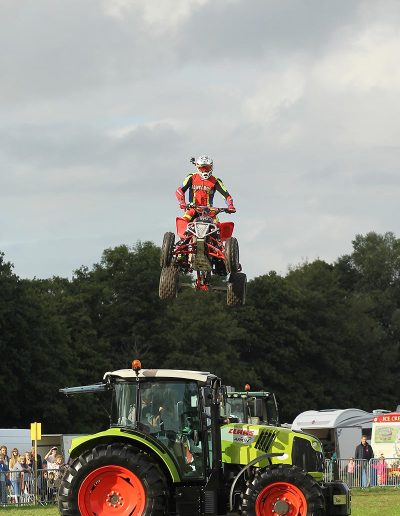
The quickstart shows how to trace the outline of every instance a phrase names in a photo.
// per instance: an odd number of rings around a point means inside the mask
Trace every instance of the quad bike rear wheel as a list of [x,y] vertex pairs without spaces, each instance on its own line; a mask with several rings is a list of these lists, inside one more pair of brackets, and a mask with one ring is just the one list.
[[240,266],[239,259],[239,247],[237,239],[235,237],[231,237],[226,240],[225,245],[225,266],[228,274],[234,273],[238,272]]
[[229,278],[227,286],[227,306],[243,306],[245,303],[246,291],[247,279],[246,274],[242,273],[232,273]]
[[177,297],[178,287],[178,282],[179,278],[178,269],[172,265],[171,266],[163,268],[161,272],[159,284],[159,297],[162,299],[171,299]]
[[319,483],[299,467],[280,464],[270,466],[258,471],[248,483],[245,491],[242,495],[241,506],[241,514],[248,516],[287,516],[291,515],[302,516],[323,516],[325,512],[325,501]]
[[163,516],[168,514],[168,488],[165,476],[151,456],[131,445],[120,443],[105,445],[99,445],[90,450],[84,452],[72,462],[63,475],[59,491],[59,506],[60,514],[64,516],[91,516],[96,515],[109,516],[113,515],[120,516],[128,514],[132,516],[147,516],[152,515]]
[[166,232],[163,238],[163,242],[161,247],[160,264],[161,267],[167,267],[171,265],[172,260],[175,241],[175,237],[174,233],[170,232]]

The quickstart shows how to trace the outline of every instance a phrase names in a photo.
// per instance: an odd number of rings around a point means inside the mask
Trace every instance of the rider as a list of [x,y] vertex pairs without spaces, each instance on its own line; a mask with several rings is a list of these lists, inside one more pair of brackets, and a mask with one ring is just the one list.
[[[216,190],[223,195],[228,206],[228,211],[232,213],[236,212],[232,198],[221,180],[212,175],[213,167],[213,160],[204,154],[196,159],[192,157],[191,162],[196,165],[197,172],[188,174],[185,178],[181,187],[176,190],[176,195],[181,209],[186,209],[185,192],[189,189],[189,202],[201,206],[213,206],[213,198]],[[190,221],[196,216],[196,212],[195,208],[190,208],[185,212],[184,217],[186,220]]]

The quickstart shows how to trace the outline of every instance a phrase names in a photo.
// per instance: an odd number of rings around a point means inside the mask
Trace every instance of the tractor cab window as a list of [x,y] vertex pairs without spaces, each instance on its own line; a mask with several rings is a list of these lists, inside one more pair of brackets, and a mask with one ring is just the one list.
[[224,414],[226,418],[230,418],[233,422],[242,423],[247,423],[248,419],[248,415],[246,413],[246,407],[243,399],[239,396],[240,397],[232,397],[227,399],[225,407]]
[[136,395],[137,387],[136,383],[118,382],[114,384],[111,413],[111,426],[134,426],[136,418]]
[[248,406],[249,406],[250,416],[255,424],[259,424],[260,421],[265,423],[269,425],[279,425],[279,419],[276,401],[273,395],[258,397],[249,397]]
[[[201,425],[198,384],[192,381],[178,380],[161,380],[156,382],[144,380],[139,383],[139,392],[137,397],[137,383],[121,382],[114,385],[112,416],[112,426],[130,426],[138,431],[148,434],[162,443],[170,452],[183,476],[203,478],[204,468],[203,452],[201,442]],[[137,398],[140,401],[136,411],[136,403]]]

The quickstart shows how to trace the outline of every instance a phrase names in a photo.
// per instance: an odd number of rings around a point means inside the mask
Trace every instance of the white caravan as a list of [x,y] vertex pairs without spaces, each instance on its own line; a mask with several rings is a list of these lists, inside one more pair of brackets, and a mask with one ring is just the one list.
[[292,423],[292,430],[301,431],[314,435],[321,440],[327,452],[336,451],[337,458],[347,459],[346,458],[354,457],[356,447],[360,442],[362,435],[366,435],[369,440],[371,436],[372,422],[374,415],[363,410],[354,408],[348,409],[337,409],[313,410],[306,411],[298,415]]

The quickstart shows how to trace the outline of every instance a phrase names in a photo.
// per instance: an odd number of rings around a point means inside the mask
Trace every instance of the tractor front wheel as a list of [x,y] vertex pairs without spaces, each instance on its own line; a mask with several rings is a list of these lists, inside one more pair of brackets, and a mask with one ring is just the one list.
[[314,479],[299,467],[279,464],[258,471],[253,478],[247,485],[246,491],[242,494],[241,507],[241,514],[248,516],[287,516],[291,515],[302,516],[323,516],[325,512],[325,504],[323,494],[319,485]]
[[98,515],[107,516],[116,515],[147,516],[152,515],[163,516],[168,514],[168,490],[166,478],[152,457],[133,446],[121,444],[100,445],[83,453],[69,465],[63,476],[59,490],[59,511],[62,516],[89,516]]

